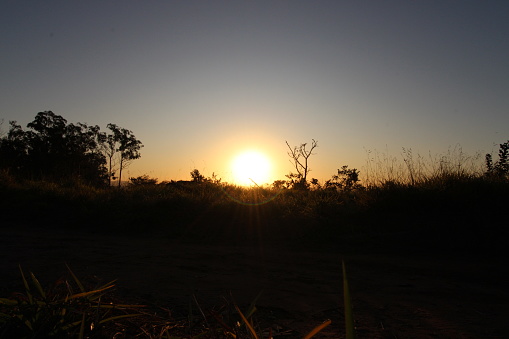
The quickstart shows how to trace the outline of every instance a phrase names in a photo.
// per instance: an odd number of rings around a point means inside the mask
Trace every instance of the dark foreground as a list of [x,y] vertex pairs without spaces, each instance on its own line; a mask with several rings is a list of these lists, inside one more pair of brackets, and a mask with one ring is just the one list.
[[284,329],[289,337],[301,337],[326,319],[331,319],[333,323],[314,338],[344,338],[341,261],[345,260],[349,276],[358,338],[504,338],[509,332],[507,305],[509,301],[507,264],[500,255],[486,253],[424,250],[416,250],[384,251],[385,246],[373,247],[368,251],[351,249],[362,241],[351,242],[348,250],[338,247],[305,246],[305,241],[297,245],[258,242],[244,245],[195,243],[185,240],[171,240],[163,236],[127,236],[101,235],[78,231],[24,229],[18,228],[3,228],[0,243],[0,295],[6,296],[15,291],[23,291],[18,265],[38,276],[43,285],[51,284],[66,271],[66,262],[79,277],[98,277],[106,281],[117,279],[117,294],[127,300],[166,307],[176,314],[186,314],[191,294],[195,294],[204,309],[211,309],[232,296],[241,307],[245,307],[263,290],[258,303],[258,316],[268,327]]

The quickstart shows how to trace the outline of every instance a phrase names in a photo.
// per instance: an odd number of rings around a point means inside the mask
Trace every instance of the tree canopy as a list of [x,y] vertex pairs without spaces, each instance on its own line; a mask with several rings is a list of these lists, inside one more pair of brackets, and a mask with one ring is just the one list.
[[[23,129],[16,121],[10,121],[10,127],[8,133],[0,139],[0,169],[7,171],[13,176],[24,179],[55,181],[53,182],[78,181],[92,185],[104,185],[108,182],[109,172],[107,166],[106,152],[108,141],[108,135],[100,131],[100,127],[96,125],[92,126],[82,123],[69,123],[61,116],[50,111],[38,112],[33,122],[27,123],[27,130]],[[127,146],[113,134],[112,139],[120,145],[114,152],[129,152],[125,159],[133,160],[140,157],[139,150],[142,145],[140,141],[136,139],[130,130]]]

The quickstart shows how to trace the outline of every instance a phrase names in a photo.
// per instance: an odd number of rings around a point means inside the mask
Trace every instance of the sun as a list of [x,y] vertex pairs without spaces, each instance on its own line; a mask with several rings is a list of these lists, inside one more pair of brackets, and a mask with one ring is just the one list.
[[234,158],[232,162],[232,169],[234,182],[239,185],[248,186],[255,185],[261,185],[269,181],[271,170],[271,164],[269,159],[261,153],[256,151],[245,151]]

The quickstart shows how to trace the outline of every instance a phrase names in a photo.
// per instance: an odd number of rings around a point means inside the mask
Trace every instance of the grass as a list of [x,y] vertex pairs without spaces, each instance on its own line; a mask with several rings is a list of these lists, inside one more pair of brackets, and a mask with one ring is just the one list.
[[105,297],[114,286],[113,282],[91,289],[87,289],[68,267],[68,272],[72,278],[57,282],[52,289],[45,290],[31,271],[28,279],[20,266],[20,271],[25,292],[15,293],[9,298],[0,298],[0,338],[62,338],[69,337],[82,338],[101,335],[106,336],[109,331],[108,325],[122,319],[136,317],[140,313],[131,313],[132,310],[141,307],[137,305],[129,305],[113,303]]
[[[60,185],[53,183],[15,180],[6,173],[0,173],[0,205],[4,210],[2,227],[25,226],[44,230],[76,228],[99,235],[104,233],[142,235],[155,235],[187,241],[229,244],[271,242],[277,245],[335,247],[347,250],[404,251],[507,251],[506,207],[509,202],[509,181],[504,177],[487,176],[477,164],[478,158],[465,156],[459,148],[442,156],[424,158],[404,149],[404,161],[398,165],[394,158],[379,154],[371,156],[364,185],[352,190],[325,189],[299,190],[259,187],[248,189],[222,183],[136,185],[118,189],[100,189],[79,185]],[[44,336],[98,337],[120,333],[126,337],[132,333],[151,338],[192,338],[197,337],[268,338],[272,337],[256,321],[256,299],[246,311],[241,310],[235,302],[225,300],[225,304],[213,310],[203,310],[195,297],[187,319],[174,319],[168,310],[149,308],[115,301],[113,283],[87,287],[69,269],[69,278],[58,282],[53,288],[44,290],[33,273],[26,274],[20,269],[24,291],[0,300],[0,338]],[[348,281],[343,262],[343,288],[346,338],[353,338],[355,333]],[[331,323],[326,321],[311,330],[305,338],[311,338]]]
[[[187,319],[175,319],[170,310],[153,308],[144,305],[120,303],[113,293],[115,285],[114,281],[88,290],[82,281],[68,268],[68,278],[58,280],[53,287],[44,289],[33,273],[29,272],[29,279],[20,267],[21,280],[24,288],[23,292],[14,293],[9,297],[0,298],[0,338],[132,338],[136,337],[181,339],[195,338],[271,339],[278,333],[271,328],[262,328],[255,316],[257,311],[256,304],[261,293],[254,299],[244,313],[234,301],[225,300],[226,304],[214,310],[203,310],[194,294],[193,294]],[[312,329],[303,339],[310,339],[330,324],[332,320],[327,320]],[[193,312],[193,303],[199,312],[196,319]],[[345,284],[344,290],[348,293],[348,288]]]
[[[8,212],[3,214],[7,224],[20,222],[33,227],[74,228],[103,233],[156,234],[173,238],[221,242],[251,242],[260,239],[277,242],[306,240],[307,244],[328,242],[332,246],[350,237],[367,236],[388,236],[395,233],[417,233],[424,243],[438,232],[445,238],[461,239],[456,244],[468,249],[474,239],[492,249],[500,248],[502,239],[508,233],[501,220],[509,199],[509,180],[486,176],[474,165],[475,159],[466,157],[461,153],[438,157],[427,162],[407,151],[405,161],[399,168],[407,173],[397,175],[396,166],[386,157],[371,167],[370,178],[377,170],[377,181],[368,178],[362,187],[352,190],[341,190],[316,188],[308,191],[259,187],[249,189],[223,183],[206,182],[192,185],[166,184],[129,186],[122,189],[100,189],[83,186],[61,185],[46,182],[16,181],[4,173],[0,175],[0,205]],[[383,173],[379,170],[383,165],[388,166]]]

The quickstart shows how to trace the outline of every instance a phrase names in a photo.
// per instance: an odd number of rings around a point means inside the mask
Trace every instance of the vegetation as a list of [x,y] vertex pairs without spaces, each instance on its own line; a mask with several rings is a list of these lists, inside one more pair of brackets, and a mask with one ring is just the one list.
[[[294,186],[292,181],[279,180],[272,186],[245,188],[223,182],[214,175],[208,179],[197,170],[191,171],[191,181],[174,181],[158,183],[157,179],[144,176],[129,179],[132,184],[121,190],[89,186],[85,184],[59,184],[38,180],[23,180],[5,170],[0,175],[0,197],[5,210],[10,211],[4,217],[5,222],[18,222],[21,214],[26,225],[51,225],[46,227],[81,228],[103,232],[152,233],[163,234],[171,238],[193,239],[197,241],[270,241],[294,243],[304,240],[307,245],[328,243],[332,246],[356,247],[351,240],[362,236],[364,244],[395,249],[406,246],[416,249],[416,241],[425,246],[450,248],[451,246],[466,249],[484,247],[490,250],[503,248],[507,230],[504,226],[504,210],[508,202],[509,184],[507,175],[493,175],[488,166],[483,169],[472,165],[476,158],[467,157],[458,152],[438,157],[437,164],[414,156],[407,149],[404,163],[397,172],[395,166],[382,173],[379,167],[367,167],[367,171],[379,170],[376,181],[369,175],[361,182],[360,171],[343,166],[323,185],[313,180],[303,189]],[[503,154],[492,168],[503,168]],[[399,241],[403,234],[412,240]]]
[[108,124],[111,134],[100,132],[100,126],[89,126],[82,123],[68,124],[66,119],[49,111],[38,113],[33,121],[27,124],[28,130],[24,130],[14,121],[10,121],[10,128],[7,134],[0,139],[0,169],[18,179],[53,182],[81,183],[92,186],[103,186],[113,179],[117,168],[119,172],[118,182],[120,186],[122,170],[126,168],[131,161],[140,157],[139,151],[142,146],[141,142],[137,140],[131,131],[112,124]]
[[[500,145],[497,161],[490,155],[469,157],[457,148],[444,155],[425,158],[403,148],[403,163],[388,155],[368,152],[368,161],[363,178],[358,169],[342,165],[331,178],[322,184],[315,179],[308,180],[308,160],[318,144],[314,139],[311,146],[289,147],[289,155],[296,172],[270,186],[246,188],[226,183],[216,176],[207,177],[196,169],[190,172],[191,180],[163,182],[145,175],[130,179],[124,189],[112,189],[109,184],[117,171],[120,182],[122,170],[133,160],[139,158],[142,145],[130,131],[109,123],[110,134],[101,133],[98,126],[67,124],[66,120],[50,112],[41,112],[25,131],[13,121],[7,135],[0,139],[0,201],[4,211],[2,227],[9,227],[82,229],[88,232],[154,235],[194,242],[265,244],[281,246],[314,246],[339,248],[343,251],[437,251],[507,251],[506,208],[509,202],[509,141]],[[112,290],[113,284],[99,285],[86,289],[69,269],[70,279],[51,290],[43,290],[33,273],[28,280],[21,270],[25,292],[0,300],[0,324],[6,336],[29,337],[35,333],[51,336],[99,336],[109,331],[119,331],[128,336],[129,327],[117,328],[117,319],[123,319],[148,336],[186,338],[194,335],[245,338],[262,338],[268,336],[253,326],[253,307],[243,313],[233,302],[206,315],[195,298],[200,323],[170,319],[151,313],[149,318],[143,308],[116,302],[106,294]],[[353,321],[346,273],[343,265],[343,278],[347,337],[354,337]],[[327,322],[314,329],[306,338],[311,337],[331,322]]]
[[[236,338],[240,339],[247,338],[272,338],[279,333],[273,331],[272,326],[265,327],[254,317],[257,311],[256,304],[261,292],[243,313],[236,303],[225,298],[225,304],[212,310],[203,310],[195,295],[192,295],[187,317],[173,317],[171,311],[155,306],[119,303],[114,293],[114,281],[87,290],[87,283],[83,282],[68,268],[68,276],[58,280],[51,288],[45,289],[31,271],[28,280],[20,266],[24,292],[16,293],[7,298],[0,298],[0,338],[132,338],[136,337],[159,338]],[[310,339],[330,324],[332,320],[327,320],[310,331],[303,339]],[[347,335],[353,328],[353,321],[351,309],[347,310],[351,323],[347,323]],[[348,285],[344,285],[345,298],[349,297]],[[343,263],[344,282],[346,281],[345,270]]]
[[111,299],[107,297],[107,293],[114,287],[113,282],[87,290],[84,285],[68,267],[68,271],[72,279],[59,280],[51,289],[44,289],[34,274],[30,272],[30,279],[26,278],[23,269],[19,268],[25,289],[24,293],[16,293],[10,298],[0,298],[0,338],[83,338],[93,336],[107,337],[114,334],[110,324],[121,319],[139,316],[138,312],[130,313],[141,306],[135,305],[127,305],[114,303]]
[[310,172],[309,163],[309,159],[313,151],[318,145],[316,140],[312,139],[312,143],[309,150],[306,148],[308,143],[302,143],[299,147],[295,146],[292,148],[287,141],[286,143],[289,149],[288,154],[291,159],[291,162],[297,173],[292,172],[286,176],[289,180],[291,187],[297,189],[307,189],[309,185],[307,178],[308,173]]

